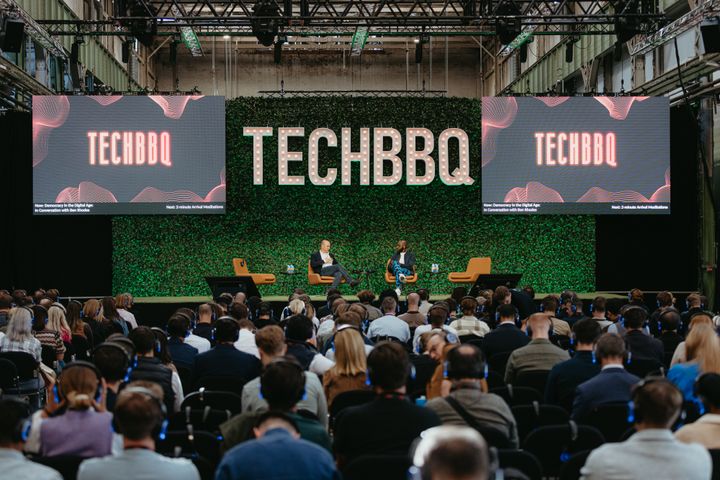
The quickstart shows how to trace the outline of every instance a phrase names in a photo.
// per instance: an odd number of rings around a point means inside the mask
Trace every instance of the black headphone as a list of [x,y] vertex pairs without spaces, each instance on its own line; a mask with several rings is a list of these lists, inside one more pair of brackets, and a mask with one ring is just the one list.
[[264,312],[268,312],[269,310],[270,317],[270,321],[273,322],[275,321],[274,316],[274,311],[275,310],[270,307],[265,306],[261,307],[259,305],[257,309],[256,307],[254,319],[257,320],[259,319],[261,311]]
[[155,352],[156,354],[160,354],[162,350],[162,344],[160,340],[157,336],[157,334],[161,334],[167,338],[167,334],[165,331],[158,327],[152,327],[151,330],[152,331],[154,336],[155,336]]
[[[290,365],[297,369],[301,376],[305,379],[305,371],[301,365],[295,361],[294,361],[281,357],[271,360],[268,366],[273,365],[281,364],[286,365]],[[295,403],[307,399],[307,392],[305,383],[304,383],[301,395],[296,399]],[[259,396],[262,400],[262,383],[260,383]]]
[[675,307],[669,306],[670,307],[665,307],[658,317],[657,320],[658,333],[662,332],[662,321],[663,317],[669,313],[675,313],[678,315],[679,319],[677,330],[682,330],[682,318],[679,312]]
[[[631,399],[628,403],[628,412],[627,423],[632,424],[642,422],[642,416],[635,408],[635,399],[640,391],[650,384],[660,382],[665,382],[670,385],[676,390],[680,397],[684,399],[684,396],[677,386],[664,377],[656,376],[650,376],[643,379],[632,387],[631,392]],[[685,409],[681,406],[680,414],[675,423],[679,422],[680,424],[684,423],[687,416]]]
[[98,368],[91,362],[81,360],[77,360],[67,364],[64,368],[62,373],[53,387],[56,403],[59,403],[64,398],[64,394],[62,390],[62,379],[64,373],[73,368],[86,368],[92,370],[96,375],[98,382],[95,395],[95,402],[100,402],[102,395],[102,375]]
[[426,316],[426,324],[430,325],[430,312],[431,312],[435,309],[440,309],[444,311],[445,311],[446,317],[446,321],[443,323],[447,323],[447,320],[451,318],[450,315],[450,311],[448,307],[447,307],[443,304],[435,304],[429,308],[427,313]]
[[[483,379],[487,379],[489,372],[489,368],[487,363],[483,359],[482,363],[483,367],[475,369],[471,372],[469,378]],[[455,380],[460,378],[457,373],[450,369],[450,362],[446,359],[443,364],[443,377],[446,379]],[[483,357],[482,351],[480,353],[481,357]],[[468,378],[467,376],[463,376],[462,378]]]
[[128,382],[133,369],[137,366],[137,356],[134,358],[132,358],[129,352],[119,344],[118,344],[111,341],[102,343],[93,349],[92,355],[94,357],[97,351],[103,348],[108,348],[123,352],[123,357],[126,361],[122,368],[126,373],[123,382]]
[[[516,306],[511,304],[508,305],[511,305],[515,313],[515,323],[519,325],[520,319],[520,317],[519,312]],[[496,309],[495,314],[495,318],[496,324],[500,319],[500,315],[497,308]]]
[[17,398],[11,397],[7,397],[2,400],[8,402],[9,402],[16,406],[20,415],[16,423],[13,428],[11,436],[13,443],[26,442],[28,439],[32,425],[31,416],[31,409],[29,404]]
[[[168,426],[167,414],[167,410],[163,402],[150,390],[148,388],[136,386],[130,386],[122,390],[122,393],[136,393],[144,395],[154,401],[161,413],[161,417],[156,419],[154,426],[153,424],[152,436],[160,440],[165,440]],[[114,416],[112,423],[114,430],[118,433],[123,434],[122,430],[116,422],[116,416]]]
[[337,327],[335,333],[331,338],[331,340],[329,350],[335,351],[335,337],[340,331],[351,329],[356,331],[361,334],[361,339],[363,334],[361,329],[360,328],[350,324],[342,324]]

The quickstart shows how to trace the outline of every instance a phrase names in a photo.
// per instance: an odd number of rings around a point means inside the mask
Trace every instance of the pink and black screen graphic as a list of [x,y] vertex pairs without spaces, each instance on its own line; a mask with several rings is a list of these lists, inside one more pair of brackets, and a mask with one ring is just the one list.
[[670,214],[670,180],[669,103],[666,97],[618,97],[484,97],[482,107],[482,192],[483,214]]
[[33,191],[34,215],[132,214],[221,214],[225,212],[226,191],[225,164],[225,111],[224,98],[215,96],[33,96]]

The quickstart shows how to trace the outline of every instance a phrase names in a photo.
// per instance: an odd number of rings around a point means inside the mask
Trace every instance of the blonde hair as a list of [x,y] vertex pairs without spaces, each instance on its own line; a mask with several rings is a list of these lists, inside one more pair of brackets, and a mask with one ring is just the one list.
[[688,326],[688,331],[692,330],[696,326],[702,325],[706,325],[713,326],[713,320],[709,314],[699,313],[692,317]]
[[361,334],[355,328],[345,328],[335,334],[334,342],[335,346],[335,364],[331,369],[335,375],[343,375],[352,376],[367,372],[367,367],[365,347]]
[[62,372],[58,382],[58,389],[69,409],[74,410],[86,410],[94,405],[95,397],[99,384],[98,376],[91,368],[78,366],[76,367],[68,368]]
[[48,311],[48,319],[47,328],[50,330],[55,331],[59,333],[67,333],[68,335],[72,334],[70,327],[67,322],[65,313],[61,307],[55,306],[51,306]]
[[118,309],[123,309],[128,310],[132,301],[132,295],[128,293],[122,293],[116,295],[115,299],[116,305]]
[[304,309],[305,309],[305,303],[301,300],[297,298],[296,298],[292,300],[291,300],[288,307],[291,313],[294,315],[302,314]]
[[685,343],[688,361],[697,361],[700,366],[700,370],[704,373],[720,373],[720,341],[717,336],[713,327],[704,323],[694,325],[688,336]]
[[96,299],[90,299],[85,302],[82,310],[84,318],[94,320],[100,322],[103,320],[102,309],[101,302]]
[[29,308],[23,307],[17,307],[10,310],[9,317],[9,322],[7,326],[6,335],[8,340],[16,342],[23,342],[33,338],[32,329],[32,320],[33,316]]

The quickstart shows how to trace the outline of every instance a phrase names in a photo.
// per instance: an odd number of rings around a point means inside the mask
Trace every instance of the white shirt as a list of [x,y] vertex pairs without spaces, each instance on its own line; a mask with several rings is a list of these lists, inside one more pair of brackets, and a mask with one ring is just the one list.
[[395,338],[402,342],[407,342],[411,337],[408,323],[393,315],[386,315],[371,322],[367,334],[370,339],[380,336],[390,336]]
[[405,254],[405,252],[401,252],[400,254],[399,261],[400,264],[404,264]]
[[318,353],[314,357],[309,366],[308,370],[316,375],[321,376],[334,366],[335,362]]
[[[335,359],[335,354],[334,349],[329,349],[324,356],[330,360],[334,361]],[[372,351],[374,347],[370,345],[365,344],[364,346],[366,355],[368,355]]]
[[[321,251],[320,254],[322,259],[324,263],[324,265],[328,264],[328,259],[330,259],[331,258],[329,252],[326,253]],[[330,263],[331,265],[331,262]]]
[[253,355],[258,358],[260,358],[259,353],[257,346],[255,342],[255,335],[249,330],[244,328],[239,330],[238,340],[234,343],[234,347],[239,351]]
[[175,412],[179,412],[181,408],[182,403],[184,399],[184,394],[182,384],[179,376],[177,372],[172,371],[171,383],[174,396],[174,403],[173,407]]
[[[433,326],[429,324],[427,325],[422,325],[416,328],[413,339],[413,351],[420,353],[420,336],[424,333],[433,330]],[[455,335],[456,339],[458,335],[457,332],[454,328],[445,325],[441,328],[446,333]],[[453,341],[448,343],[454,343]]]
[[431,303],[427,301],[422,301],[419,306],[418,309],[419,313],[424,314],[422,315],[427,315],[427,314],[432,306],[432,303]]
[[206,352],[211,349],[211,345],[209,340],[191,333],[191,334],[186,337],[183,342],[197,349],[198,350],[198,354]]
[[118,313],[122,319],[128,323],[131,327],[131,329],[134,329],[138,327],[136,319],[133,313],[124,309],[117,309]]
[[26,459],[21,452],[12,449],[0,448],[0,465],[2,465],[2,474],[0,474],[0,478],[16,480],[62,480],[60,473],[53,469]]

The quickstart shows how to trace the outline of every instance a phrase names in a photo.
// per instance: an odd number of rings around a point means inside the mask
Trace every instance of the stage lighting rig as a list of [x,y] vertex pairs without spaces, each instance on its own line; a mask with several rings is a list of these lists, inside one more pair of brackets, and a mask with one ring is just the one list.
[[272,46],[279,29],[278,23],[279,9],[276,3],[271,0],[261,0],[253,6],[253,16],[251,20],[252,31],[262,45],[267,47]]

